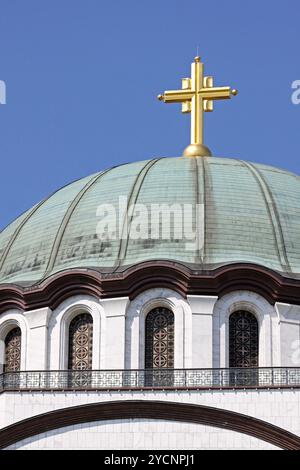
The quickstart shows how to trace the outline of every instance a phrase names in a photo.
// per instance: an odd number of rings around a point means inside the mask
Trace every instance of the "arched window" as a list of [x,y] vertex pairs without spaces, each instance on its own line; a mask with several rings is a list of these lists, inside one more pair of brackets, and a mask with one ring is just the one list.
[[259,367],[259,331],[257,319],[252,313],[245,311],[237,311],[230,316],[229,323],[229,366],[233,368],[240,368]]
[[71,321],[69,329],[69,355],[68,368],[71,370],[87,370],[92,369],[92,354],[93,332],[93,320],[90,314],[83,313],[83,314],[78,315]]
[[162,307],[158,307],[147,313],[145,329],[146,330],[145,339],[145,369],[151,369],[174,368],[174,316],[173,312],[166,308]]
[[10,331],[7,335],[5,339],[5,355],[4,372],[15,372],[20,370],[21,364],[21,331],[18,326]]

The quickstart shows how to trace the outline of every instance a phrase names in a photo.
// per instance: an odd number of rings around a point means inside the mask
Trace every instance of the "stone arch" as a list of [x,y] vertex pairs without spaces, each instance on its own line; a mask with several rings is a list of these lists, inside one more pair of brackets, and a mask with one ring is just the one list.
[[138,368],[143,369],[145,362],[145,320],[148,313],[157,307],[165,307],[173,312],[175,321],[174,325],[175,339],[175,353],[174,362],[175,368],[188,368],[192,367],[192,313],[187,301],[179,294],[171,289],[161,288],[154,288],[146,291],[140,294],[129,304],[126,314],[126,368],[133,369]]
[[229,367],[229,318],[232,313],[239,310],[244,310],[250,312],[256,317],[259,327],[259,348],[260,352],[259,359],[259,367],[271,367],[280,366],[280,339],[278,319],[275,309],[265,298],[253,292],[247,291],[237,291],[225,295],[216,302],[213,315],[213,368],[225,368]]
[[125,400],[123,401],[113,401],[83,405],[56,410],[29,418],[6,427],[0,430],[0,448],[4,449],[22,440],[35,436],[44,432],[58,429],[76,424],[119,419],[154,419],[206,425],[229,430],[248,435],[269,443],[284,450],[300,450],[300,437],[270,423],[251,417],[230,411],[199,405],[160,401],[140,400]]
[[20,370],[26,370],[27,349],[28,326],[24,313],[18,310],[10,310],[1,315],[0,322],[0,366],[2,371],[3,367],[5,350],[4,344],[6,336],[12,329],[16,328],[20,328],[21,332],[21,351]]
[[97,300],[91,297],[74,296],[63,302],[58,308],[54,310],[49,323],[49,341],[50,345],[49,350],[49,368],[52,370],[66,370],[68,367],[68,359],[69,327],[72,320],[78,315],[82,313],[87,313],[91,315],[93,320],[93,354],[92,359],[93,369],[105,369],[105,312]]

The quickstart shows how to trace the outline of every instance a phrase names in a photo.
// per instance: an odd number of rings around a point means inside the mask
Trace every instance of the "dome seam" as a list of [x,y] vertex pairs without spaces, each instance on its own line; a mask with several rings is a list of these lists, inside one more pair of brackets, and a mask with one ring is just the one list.
[[139,172],[133,184],[128,201],[127,208],[125,216],[123,220],[122,229],[118,254],[113,271],[114,272],[119,268],[126,257],[127,253],[128,245],[128,238],[130,233],[131,221],[132,220],[128,220],[127,227],[127,235],[128,236],[124,237],[124,232],[126,225],[125,220],[128,216],[128,210],[131,206],[136,204],[139,194],[145,179],[149,171],[158,161],[162,160],[162,158],[154,159],[147,162],[144,166]]
[[[265,179],[259,170],[255,166],[250,163],[246,162],[242,160],[239,160],[242,164],[248,168],[256,180],[263,195],[267,210],[273,230],[277,253],[280,264],[283,270],[287,272],[292,272],[287,253],[285,248],[285,244],[283,232],[276,204],[271,191]],[[271,204],[268,202],[268,198],[271,202]]]
[[6,246],[5,250],[4,250],[0,259],[0,273],[6,260],[8,254],[18,235],[23,227],[30,218],[38,209],[47,199],[44,199],[44,200],[37,204],[29,213],[24,219],[16,228],[14,232],[12,234]]
[[[6,260],[8,255],[18,236],[22,230],[22,229],[30,219],[38,210],[43,205],[51,198],[61,190],[63,188],[59,188],[37,204],[30,212],[15,230],[2,255],[0,259],[0,273],[1,273]],[[69,186],[73,183],[68,183],[70,184],[65,185],[65,187]],[[3,282],[3,280],[0,281]]]
[[[196,263],[203,266],[205,254],[205,246],[206,242],[205,231],[206,208],[205,203],[205,170],[204,157],[199,158],[195,158],[196,176],[196,225],[196,241],[198,245],[196,251]],[[203,211],[203,222],[204,226],[202,246],[200,249],[199,245],[199,237],[198,235],[201,228],[199,225],[200,220],[199,219],[199,205],[202,205]],[[200,172],[201,176],[203,188],[203,197],[201,197],[201,189],[199,183]],[[199,165],[199,161],[201,164],[201,171]]]
[[206,242],[208,233],[207,226],[207,164],[208,162],[206,156],[205,158],[201,158],[202,167],[203,193],[203,207],[204,213],[203,217],[204,223],[204,227],[203,232],[204,240],[202,252],[202,261],[203,265],[205,265],[206,259],[207,247]]
[[48,277],[55,265],[57,257],[61,244],[63,238],[67,227],[72,215],[86,193],[92,188],[94,184],[106,174],[115,168],[111,168],[103,171],[92,178],[79,192],[75,198],[70,204],[64,215],[61,223],[56,235],[50,254],[48,263],[41,280],[38,281],[38,283],[42,282],[46,277]]
[[196,202],[195,211],[195,223],[196,233],[195,231],[196,237],[196,244],[195,257],[195,261],[196,263],[200,263],[200,252],[198,244],[198,235],[197,237],[198,229],[198,214],[199,194],[199,173],[198,162],[198,158],[194,158],[195,164],[194,163],[195,172],[195,179],[194,177],[195,185],[195,204]]

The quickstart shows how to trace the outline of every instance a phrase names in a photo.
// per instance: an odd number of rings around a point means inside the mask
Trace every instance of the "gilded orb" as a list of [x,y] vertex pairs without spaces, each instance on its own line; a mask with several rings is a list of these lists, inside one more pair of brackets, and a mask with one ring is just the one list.
[[184,150],[183,155],[185,157],[207,157],[212,156],[212,154],[208,147],[203,144],[191,144]]

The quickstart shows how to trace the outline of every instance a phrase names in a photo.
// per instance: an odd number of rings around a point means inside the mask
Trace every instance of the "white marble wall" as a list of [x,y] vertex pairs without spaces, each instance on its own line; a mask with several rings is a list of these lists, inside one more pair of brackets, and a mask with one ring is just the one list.
[[[174,291],[164,288],[147,290],[131,301],[127,298],[108,299],[102,300],[91,297],[75,296],[65,301],[53,311],[47,308],[29,312],[10,310],[0,316],[0,341],[3,341],[10,329],[19,326],[22,332],[22,343],[21,366],[22,370],[61,370],[67,368],[68,346],[68,326],[76,314],[89,311],[93,318],[93,369],[131,369],[144,367],[144,355],[145,317],[150,310],[157,306],[166,306],[174,312],[175,320],[175,368],[211,368],[228,367],[228,353],[229,315],[238,309],[245,309],[253,313],[257,318],[259,325],[259,366],[300,366],[300,306],[282,304],[270,305],[265,299],[253,292],[239,291],[228,294],[220,298],[204,296],[189,296],[185,299]],[[3,348],[0,348],[0,363],[3,363]]]
[[[300,436],[300,390],[276,390],[220,391],[198,391],[183,392],[177,391],[164,392],[160,391],[128,392],[60,392],[30,393],[26,392],[16,393],[7,393],[0,395],[0,405],[1,427],[3,427],[26,418],[58,409],[98,402],[106,402],[120,400],[150,400],[197,404],[231,411],[254,417],[278,426]],[[214,440],[212,446],[222,445],[224,437],[226,445],[251,447],[257,445],[255,448],[264,448],[268,445],[259,441],[254,444],[254,440],[249,438],[241,438],[241,434],[213,429],[208,431]],[[60,439],[60,447],[74,445],[74,441],[68,439],[64,445],[64,433],[60,430],[51,434],[49,442],[41,436],[41,445],[51,445],[54,439]],[[175,435],[162,442],[162,447],[173,448],[174,442],[182,432],[179,427],[170,427],[170,433]],[[190,434],[188,446],[192,448],[208,445],[203,429],[199,429],[199,439],[194,442]],[[109,444],[109,448],[119,447],[118,435],[116,435]],[[75,432],[78,437],[84,426],[79,426]],[[195,426],[189,425],[190,433],[196,432]],[[95,433],[103,433],[100,423]],[[154,439],[151,445],[154,449],[159,444]],[[124,441],[122,445],[130,447],[129,441]],[[146,440],[147,425],[143,431]],[[35,437],[30,443],[40,439]],[[217,438],[222,439],[219,445]],[[179,448],[184,447],[181,442]]]
[[[174,291],[164,288],[147,290],[131,301],[127,298],[107,299],[103,300],[90,297],[77,296],[67,299],[53,311],[47,308],[29,312],[10,310],[0,316],[0,343],[8,332],[17,325],[22,329],[21,370],[62,370],[67,368],[68,346],[68,327],[74,316],[85,311],[93,316],[93,369],[131,369],[144,367],[145,316],[155,306],[166,306],[174,312],[175,322],[175,368],[195,368],[228,367],[228,327],[230,314],[239,309],[246,309],[255,315],[259,324],[259,366],[290,366],[300,367],[300,306],[282,304],[270,305],[265,299],[253,292],[237,291],[219,298],[206,296],[189,296],[185,299]],[[300,436],[300,390],[262,390],[257,391],[169,392],[127,392],[97,393],[85,392],[59,393],[4,393],[0,395],[0,428],[28,417],[56,409],[101,401],[129,399],[143,399],[175,401],[201,404],[234,411],[268,421]],[[137,448],[137,435],[140,434],[140,448],[182,448],[183,428],[186,435],[184,448],[268,448],[267,444],[239,434],[200,426],[197,431],[193,426],[148,421],[144,423],[106,423],[80,426],[66,430],[61,430],[18,444],[18,448],[49,448],[60,438],[60,448],[77,448],[77,443],[89,441],[93,449],[98,441],[106,448],[132,448],[132,444]],[[164,425],[169,431],[158,441],[157,434]],[[3,349],[0,348],[0,362],[3,362]]]

